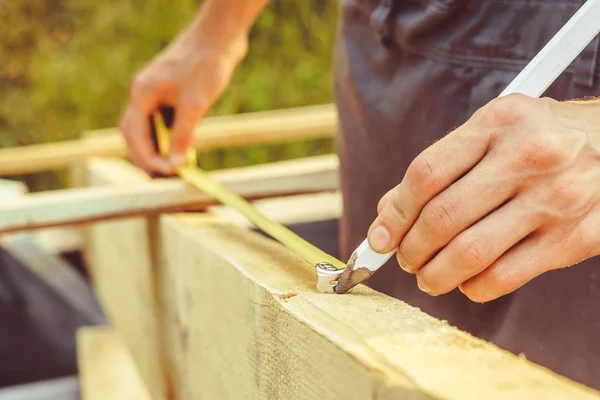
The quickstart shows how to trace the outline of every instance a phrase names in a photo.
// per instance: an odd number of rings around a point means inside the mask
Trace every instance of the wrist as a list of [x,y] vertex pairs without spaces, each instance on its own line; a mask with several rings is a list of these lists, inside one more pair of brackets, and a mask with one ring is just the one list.
[[230,59],[237,64],[246,54],[248,46],[248,38],[249,32],[258,14],[269,0],[230,0],[226,1],[220,0],[207,0],[197,16],[188,29],[188,34],[205,49],[210,48]]
[[565,105],[564,110],[561,116],[566,119],[572,121],[571,124],[575,129],[586,133],[586,136],[592,146],[596,149],[600,149],[600,132],[598,128],[600,125],[600,99],[582,99],[580,100],[572,100],[562,103]]

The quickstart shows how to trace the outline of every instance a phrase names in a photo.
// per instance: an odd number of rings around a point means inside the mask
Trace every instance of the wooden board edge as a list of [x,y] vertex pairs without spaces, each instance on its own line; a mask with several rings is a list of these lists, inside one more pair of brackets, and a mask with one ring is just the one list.
[[[295,140],[309,140],[321,138],[333,138],[336,132],[337,122],[337,113],[334,104],[325,104],[296,108],[212,117],[205,118],[195,129],[194,147],[205,150],[245,146],[283,143]],[[32,173],[68,167],[75,163],[84,162],[87,158],[95,156],[114,157],[125,157],[127,153],[126,143],[118,127],[88,132],[84,132],[79,139],[0,149],[0,176]]]
[[[315,291],[314,270],[287,249],[254,233],[236,228],[214,216],[188,218],[182,214],[161,217],[164,267],[161,282],[165,294],[167,323],[170,330],[170,366],[176,379],[183,379],[176,387],[189,387],[193,382],[177,376],[202,362],[203,354],[190,354],[186,364],[181,348],[198,348],[196,337],[205,334],[199,326],[210,326],[203,316],[194,301],[204,290],[223,296],[221,314],[215,314],[215,319],[227,315],[229,320],[244,317],[229,312],[225,305],[235,293],[242,297],[239,301],[258,302],[260,310],[269,310],[269,315],[253,317],[275,326],[255,328],[248,326],[244,335],[251,338],[264,336],[266,331],[294,335],[293,330],[308,326],[303,339],[297,338],[298,346],[311,346],[306,340],[306,332],[317,342],[324,338],[332,349],[343,349],[338,367],[341,371],[352,365],[366,372],[365,382],[370,382],[383,399],[410,393],[437,398],[454,399],[473,398],[501,399],[510,397],[522,399],[537,398],[600,398],[599,392],[561,376],[448,325],[402,302],[362,286],[345,295],[324,295]],[[278,352],[262,342],[257,348],[240,348],[241,354],[251,354],[259,360],[269,356],[272,363],[278,363]],[[232,344],[225,335],[221,344],[214,336],[211,345],[222,350],[218,357],[226,357],[226,348]],[[305,351],[300,348],[282,350],[298,355]],[[319,370],[319,354],[309,367]],[[241,376],[252,371],[235,371]],[[309,371],[310,380],[318,378]],[[287,322],[283,325],[276,325],[283,320]],[[212,319],[217,326],[221,321]],[[286,369],[285,374],[295,374]],[[279,379],[276,374],[269,379]],[[290,379],[303,378],[292,375]]]
[[117,330],[112,327],[83,327],[78,330],[76,338],[77,342],[77,358],[81,384],[81,390],[82,400],[151,400],[151,396],[142,381],[136,366],[122,338]]
[[[76,188],[31,194],[0,204],[0,233],[10,233],[71,225],[79,225],[103,220],[188,210],[202,210],[217,203],[213,198],[180,179],[157,179],[152,181],[138,170],[122,160],[91,160],[85,164],[87,169],[111,184],[103,187]],[[251,199],[335,190],[337,186],[337,166],[335,157],[316,157],[308,159],[288,161],[224,171],[217,171],[210,173],[214,180],[225,185],[242,196]]]

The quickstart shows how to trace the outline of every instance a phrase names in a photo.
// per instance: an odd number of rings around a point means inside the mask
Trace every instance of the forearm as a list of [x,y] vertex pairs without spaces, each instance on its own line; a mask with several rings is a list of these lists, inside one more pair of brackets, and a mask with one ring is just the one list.
[[207,29],[217,31],[226,38],[236,37],[240,35],[246,35],[251,28],[259,14],[270,0],[207,0],[202,7],[196,18],[191,25],[203,32]]
[[241,58],[245,54],[248,34],[259,14],[264,8],[268,4],[269,0],[206,0],[199,11],[197,15],[184,31],[178,40],[185,40],[192,37],[201,37],[214,46],[226,48],[232,48]]

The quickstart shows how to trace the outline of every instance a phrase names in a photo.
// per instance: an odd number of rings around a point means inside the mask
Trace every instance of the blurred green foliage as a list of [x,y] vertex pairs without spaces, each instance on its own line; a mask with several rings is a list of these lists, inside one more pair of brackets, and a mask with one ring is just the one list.
[[[192,19],[202,1],[195,0],[117,0],[106,2],[87,0],[50,0],[22,1],[0,0],[0,147],[64,140],[75,137],[85,130],[116,126],[126,101],[130,79],[134,73],[170,42],[173,37]],[[287,1],[275,0],[263,11],[251,33],[249,53],[236,72],[228,90],[213,108],[209,115],[254,111],[332,102],[331,54],[336,31],[337,3],[324,0]],[[325,153],[333,151],[331,140],[315,142],[202,153],[202,164],[206,169],[223,168]],[[43,174],[24,178],[34,191],[62,185],[55,174]]]

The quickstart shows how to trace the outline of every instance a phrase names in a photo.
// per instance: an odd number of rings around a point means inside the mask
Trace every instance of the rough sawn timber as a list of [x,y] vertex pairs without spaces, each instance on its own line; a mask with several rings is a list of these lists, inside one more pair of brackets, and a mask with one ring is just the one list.
[[161,222],[162,263],[158,280],[162,283],[168,364],[179,399],[216,398],[233,399],[243,394],[250,398],[305,399],[373,399],[426,398],[465,399],[598,398],[598,394],[446,324],[402,302],[361,286],[348,295],[324,295],[314,291],[315,278],[314,269],[284,247],[252,232],[245,231],[209,217],[165,216]]
[[[13,200],[0,202],[0,234],[4,233],[94,222],[101,220],[153,214],[169,211],[199,210],[216,203],[213,198],[204,194],[192,185],[178,179],[168,179],[156,180],[144,179],[137,170],[135,174],[139,179],[105,187],[87,188],[76,188],[27,194]],[[308,193],[336,189],[338,160],[335,155],[328,155],[214,172],[210,173],[214,180],[224,184],[231,190],[248,199],[303,193]],[[101,170],[104,176],[118,176],[125,161],[116,159],[111,163],[105,160],[96,162],[94,168]],[[88,161],[88,165],[94,165],[94,160]]]
[[113,221],[90,228],[88,260],[103,304],[111,321],[120,331],[154,399],[250,398],[305,399],[381,399],[420,398],[461,399],[600,398],[598,393],[450,326],[402,302],[361,286],[346,295],[326,295],[315,292],[315,270],[284,247],[258,234],[231,224],[221,217],[204,214],[180,214],[145,220]]
[[[84,257],[90,270],[96,292],[109,319],[119,330],[137,365],[141,376],[154,399],[166,399],[168,387],[165,377],[168,371],[164,370],[160,342],[162,333],[158,325],[162,317],[157,295],[156,270],[162,265],[158,260],[157,224],[155,217],[146,218],[140,216],[101,222],[83,227]],[[247,169],[219,171],[216,176],[224,183],[258,187],[272,181],[272,193],[282,193],[300,188],[318,190],[333,189],[336,184],[337,158],[321,157],[307,163],[308,159],[279,164],[280,168],[276,168],[272,165],[258,166]],[[82,165],[79,171],[79,184],[91,187],[99,187],[119,185],[133,185],[150,180],[143,172],[121,159],[92,159]],[[336,207],[339,203],[334,194],[332,198],[328,196],[323,203],[327,206],[322,215],[325,219],[340,214]],[[281,207],[277,207],[275,212],[266,213],[273,218],[282,217]],[[231,213],[220,206],[213,206],[212,210],[217,213]],[[314,202],[301,202],[314,206]],[[264,203],[270,204],[270,199],[265,199]],[[296,201],[294,207],[299,208]]]
[[[294,108],[209,117],[205,118],[194,130],[194,146],[201,150],[249,146],[258,144],[263,145],[283,143],[295,140],[307,140],[334,137],[337,125],[337,113],[333,104],[325,104]],[[121,131],[116,127],[84,133],[82,138],[72,140],[0,149],[0,176],[30,173],[66,167],[79,162],[83,162],[90,157],[126,157],[127,147]]]
[[81,400],[152,400],[140,377],[136,367],[120,335],[115,329],[108,327],[86,327],[78,329],[77,336],[77,348],[78,366],[81,385]]

